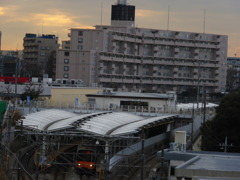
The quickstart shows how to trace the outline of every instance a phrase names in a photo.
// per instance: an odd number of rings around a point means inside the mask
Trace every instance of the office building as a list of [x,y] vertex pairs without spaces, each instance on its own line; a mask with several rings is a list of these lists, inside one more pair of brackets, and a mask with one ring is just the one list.
[[100,87],[107,87],[116,89],[120,91],[135,91],[164,93],[172,90],[180,92],[193,87],[205,87],[208,92],[220,92],[225,91],[226,81],[226,70],[228,38],[226,35],[210,34],[204,33],[163,30],[134,27],[135,15],[135,7],[127,4],[126,0],[119,0],[117,4],[112,6],[111,25],[98,25],[93,29],[86,29],[72,28],[69,33],[70,41],[70,45],[58,51],[57,56],[56,78],[77,79],[82,79],[87,86],[97,85]]

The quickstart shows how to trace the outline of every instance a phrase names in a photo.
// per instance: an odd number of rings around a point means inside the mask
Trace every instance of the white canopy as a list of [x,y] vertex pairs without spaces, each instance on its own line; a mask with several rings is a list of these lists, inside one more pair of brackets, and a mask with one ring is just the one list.
[[77,115],[73,113],[61,110],[57,110],[53,109],[54,110],[47,110],[35,113],[25,116],[23,120],[23,126],[29,129],[41,131],[53,132],[66,130],[71,128],[80,132],[85,132],[89,133],[103,136],[120,135],[129,134],[137,132],[140,128],[146,125],[167,119],[177,115],[169,115],[151,118],[146,118],[123,112],[106,112],[96,113],[81,115]]

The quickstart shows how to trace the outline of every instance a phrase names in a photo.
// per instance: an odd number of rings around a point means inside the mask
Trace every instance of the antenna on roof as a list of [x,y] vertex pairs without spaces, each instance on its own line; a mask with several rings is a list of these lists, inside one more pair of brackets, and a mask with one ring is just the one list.
[[168,13],[167,26],[167,30],[169,30],[169,26],[170,16],[170,6],[168,4]]
[[103,14],[103,4],[102,0],[101,1],[101,24],[102,26],[102,22],[103,18],[102,20]]
[[203,33],[205,33],[206,19],[206,9],[204,9],[204,16],[203,29]]

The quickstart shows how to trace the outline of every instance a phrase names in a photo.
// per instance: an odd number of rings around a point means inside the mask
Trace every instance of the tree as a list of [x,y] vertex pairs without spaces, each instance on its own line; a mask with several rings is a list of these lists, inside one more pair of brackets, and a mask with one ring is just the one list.
[[30,99],[33,100],[37,100],[40,95],[43,91],[43,87],[41,85],[37,85],[30,83],[31,84],[27,84],[25,88],[25,92],[21,95],[21,100],[27,100],[27,96],[30,96]]
[[230,148],[229,147],[228,151],[233,152],[240,152],[240,121],[239,117],[240,111],[240,91],[239,91],[231,93],[225,96],[220,103],[219,107],[217,109],[215,118],[211,121],[208,121],[202,125],[201,129],[202,137],[202,150],[215,151],[222,151],[219,146],[219,144],[223,144],[225,141],[226,136],[228,139],[228,145],[232,144],[234,146]]
[[34,62],[24,61],[23,63],[22,61],[22,66],[20,71],[20,75],[24,77],[42,77],[43,72],[43,68],[42,65],[41,65],[36,62]]
[[46,67],[45,73],[48,74],[49,78],[51,78],[55,79],[56,74],[55,70],[56,72],[55,68],[56,70],[56,51],[51,51],[51,53],[47,62]]

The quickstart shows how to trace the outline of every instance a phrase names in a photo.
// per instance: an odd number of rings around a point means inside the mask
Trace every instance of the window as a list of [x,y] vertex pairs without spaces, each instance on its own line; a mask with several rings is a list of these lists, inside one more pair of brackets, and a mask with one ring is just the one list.
[[64,66],[64,71],[69,71],[69,66]]
[[67,64],[69,63],[69,59],[64,59],[64,63]]
[[45,52],[41,52],[40,55],[41,56],[46,56],[46,53]]
[[70,53],[67,51],[65,51],[64,54],[65,56],[69,56]]
[[78,38],[78,42],[81,43],[83,42],[83,38]]
[[83,31],[79,31],[78,34],[79,36],[83,36]]
[[80,44],[78,47],[78,50],[82,50],[83,48],[82,44],[81,46]]
[[65,73],[63,76],[63,78],[68,78],[69,76],[69,74]]

